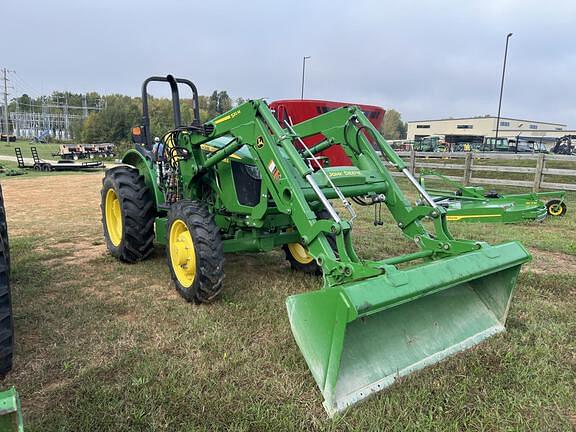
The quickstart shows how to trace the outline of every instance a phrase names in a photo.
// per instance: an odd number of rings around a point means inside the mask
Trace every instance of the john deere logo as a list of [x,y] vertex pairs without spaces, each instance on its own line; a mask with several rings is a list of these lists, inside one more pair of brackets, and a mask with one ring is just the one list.
[[262,136],[258,136],[256,140],[256,146],[259,150],[260,149],[264,146],[265,143],[264,140]]

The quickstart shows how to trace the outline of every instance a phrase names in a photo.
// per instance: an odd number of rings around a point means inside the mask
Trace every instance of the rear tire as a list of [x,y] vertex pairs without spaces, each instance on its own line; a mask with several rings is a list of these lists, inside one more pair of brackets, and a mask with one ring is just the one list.
[[306,247],[300,243],[284,244],[283,249],[285,253],[286,259],[289,262],[292,269],[306,273],[316,275],[321,275],[322,273],[321,267],[317,264],[313,257],[309,255]]
[[218,296],[223,288],[224,272],[224,260],[223,245],[219,229],[214,220],[214,216],[210,212],[206,205],[197,201],[182,200],[172,205],[168,213],[167,232],[167,258],[172,278],[178,291],[186,300],[196,303],[204,303],[212,301]]
[[101,193],[101,206],[103,230],[107,246],[112,255],[123,261],[132,263],[145,259],[150,255],[153,249],[154,233],[154,225],[156,214],[155,204],[151,191],[145,183],[144,178],[135,167],[119,166],[107,171],[103,180],[103,187]]
[[[309,255],[305,246],[299,243],[295,243],[291,244],[286,244],[282,246],[285,253],[286,259],[289,262],[292,269],[297,271],[301,271],[309,274],[318,275],[322,275],[322,269],[316,262],[314,258]],[[327,238],[330,245],[337,255],[337,248],[335,238],[333,234],[328,234]],[[322,210],[317,213],[317,218],[324,220],[332,218],[327,210]]]
[[563,216],[565,215],[567,211],[567,207],[565,203],[560,200],[554,199],[553,200],[549,200],[546,204],[547,212],[548,215],[558,217]]
[[12,369],[13,347],[13,339],[14,341],[12,310],[11,298],[10,277],[9,245],[8,240],[4,204],[2,194],[0,188],[0,283],[0,376],[4,376]]

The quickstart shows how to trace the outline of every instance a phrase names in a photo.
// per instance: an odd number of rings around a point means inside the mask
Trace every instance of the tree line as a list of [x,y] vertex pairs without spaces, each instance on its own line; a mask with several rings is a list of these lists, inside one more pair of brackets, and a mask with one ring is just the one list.
[[[84,102],[88,107],[98,107],[100,110],[90,110],[86,118],[71,120],[71,130],[74,141],[90,143],[112,142],[117,144],[130,141],[131,127],[141,124],[142,110],[141,98],[117,94],[102,96],[95,92],[89,93],[84,95],[70,92],[55,92],[49,97],[32,98],[25,94],[12,100],[8,111],[40,112],[41,108],[51,112],[62,112],[64,100],[69,106],[82,107]],[[210,96],[199,96],[199,109],[201,122],[207,121],[245,102],[241,97],[233,101],[226,91],[215,90]],[[149,96],[149,108],[152,136],[160,136],[173,127],[172,104],[170,99]],[[393,109],[388,109],[385,114],[381,132],[386,139],[401,139],[406,137],[407,124],[402,121],[400,113]],[[182,120],[187,124],[192,121],[193,113],[193,99],[181,99],[181,108]]]

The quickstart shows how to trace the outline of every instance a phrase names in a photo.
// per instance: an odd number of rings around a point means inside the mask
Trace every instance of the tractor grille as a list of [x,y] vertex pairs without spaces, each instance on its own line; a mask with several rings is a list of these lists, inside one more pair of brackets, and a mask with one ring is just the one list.
[[231,165],[238,201],[240,204],[248,206],[256,206],[260,201],[261,179],[258,172],[254,167],[238,162],[232,161]]

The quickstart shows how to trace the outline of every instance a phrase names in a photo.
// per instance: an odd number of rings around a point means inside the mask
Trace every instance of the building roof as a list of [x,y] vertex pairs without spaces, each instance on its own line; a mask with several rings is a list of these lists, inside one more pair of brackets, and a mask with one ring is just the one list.
[[[442,121],[465,120],[472,120],[493,119],[497,119],[497,116],[492,116],[488,115],[486,116],[465,117],[449,118],[433,119],[421,120],[417,120],[407,121],[407,123],[418,123],[433,122]],[[520,121],[530,123],[548,124],[553,125],[566,127],[566,124],[555,123],[542,121],[529,120],[523,119],[519,119],[507,117],[500,117],[500,120],[505,120]]]

